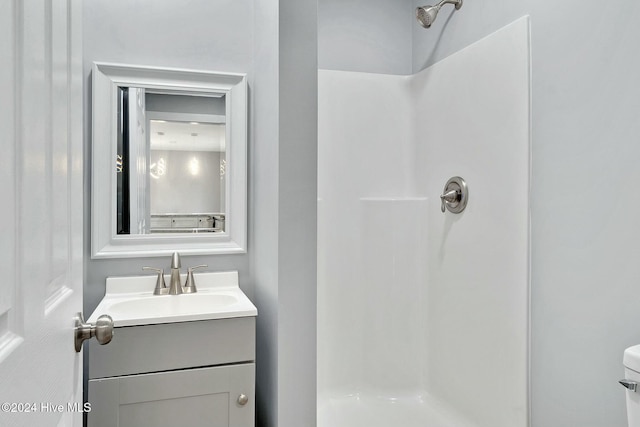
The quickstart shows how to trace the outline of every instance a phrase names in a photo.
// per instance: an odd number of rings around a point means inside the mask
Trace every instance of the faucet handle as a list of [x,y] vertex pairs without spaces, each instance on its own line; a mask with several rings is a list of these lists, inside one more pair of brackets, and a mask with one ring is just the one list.
[[154,295],[163,295],[167,294],[168,290],[164,278],[164,270],[160,268],[146,267],[142,267],[143,270],[147,270],[156,271],[158,274],[156,284],[154,291]]
[[188,270],[187,279],[184,287],[183,288],[183,292],[186,293],[196,293],[197,291],[193,274],[193,270],[200,268],[208,267],[208,265],[199,265],[192,267],[188,268]]

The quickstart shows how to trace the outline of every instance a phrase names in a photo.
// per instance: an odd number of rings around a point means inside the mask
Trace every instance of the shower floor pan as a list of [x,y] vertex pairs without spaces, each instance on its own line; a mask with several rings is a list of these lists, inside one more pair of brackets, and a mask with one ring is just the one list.
[[319,395],[318,404],[318,427],[478,427],[476,424],[462,417],[445,404],[428,395],[416,395],[382,396],[374,392],[359,392],[352,394],[325,394]]

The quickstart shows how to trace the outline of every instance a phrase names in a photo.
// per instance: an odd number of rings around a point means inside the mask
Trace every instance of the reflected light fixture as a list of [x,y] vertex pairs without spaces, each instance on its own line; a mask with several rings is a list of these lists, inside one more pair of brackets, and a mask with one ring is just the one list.
[[158,179],[166,173],[166,164],[164,158],[160,158],[156,163],[151,164],[149,169],[150,173],[150,176],[155,179]]
[[220,175],[221,179],[223,179],[226,173],[226,159],[221,159],[220,162]]
[[198,160],[196,157],[193,157],[189,163],[189,170],[192,175],[194,175],[194,176],[199,174],[200,168]]

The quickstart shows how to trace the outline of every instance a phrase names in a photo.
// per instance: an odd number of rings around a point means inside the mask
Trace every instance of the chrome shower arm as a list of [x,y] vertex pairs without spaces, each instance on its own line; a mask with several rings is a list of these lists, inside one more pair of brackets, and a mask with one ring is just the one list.
[[461,0],[442,0],[434,7],[437,7],[439,10],[443,5],[448,4],[452,4],[454,5],[456,10],[459,10],[462,6],[463,1]]

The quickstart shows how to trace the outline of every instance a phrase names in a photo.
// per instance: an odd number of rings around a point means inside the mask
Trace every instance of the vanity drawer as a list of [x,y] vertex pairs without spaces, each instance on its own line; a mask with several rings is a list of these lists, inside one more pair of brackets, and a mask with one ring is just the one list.
[[115,328],[112,341],[107,345],[101,346],[93,339],[89,344],[89,379],[117,376],[234,363],[255,361],[255,316],[214,320],[160,324]]

